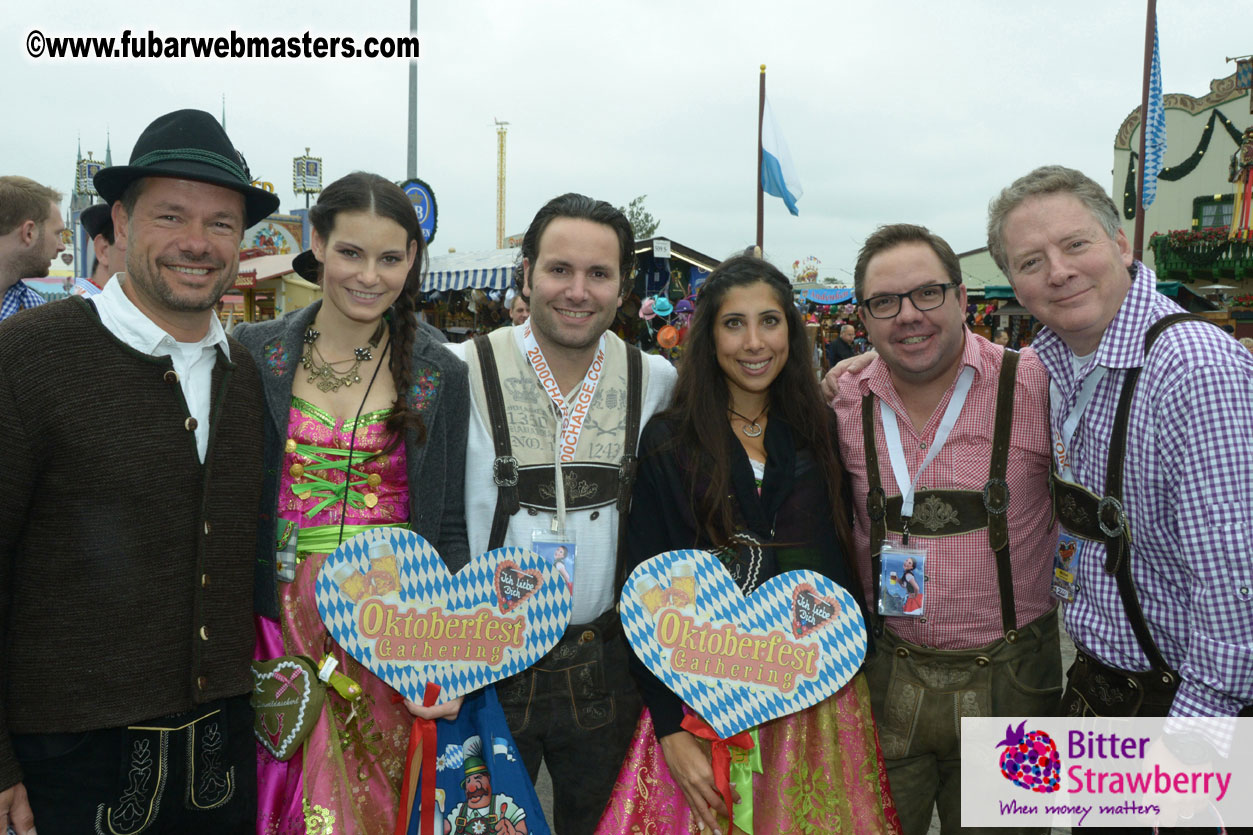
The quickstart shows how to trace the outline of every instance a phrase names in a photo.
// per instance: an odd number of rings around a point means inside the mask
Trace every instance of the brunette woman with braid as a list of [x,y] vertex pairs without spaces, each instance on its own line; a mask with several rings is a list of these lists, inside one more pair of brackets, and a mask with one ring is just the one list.
[[[749,256],[736,256],[718,265],[700,290],[671,407],[651,420],[642,433],[638,476],[633,493],[625,557],[628,568],[667,550],[698,548],[716,553],[745,595],[780,572],[806,568],[827,576],[861,598],[851,570],[849,517],[833,417],[820,398],[802,322],[788,281],[771,263]],[[864,677],[859,671],[847,685],[823,702],[756,728],[763,772],[752,776],[753,832],[802,832],[899,833],[899,821],[888,787]],[[679,698],[632,656],[632,669],[647,705],[596,835],[617,835],[635,832],[695,833],[699,827],[726,832],[726,808],[716,789],[709,746],[680,726],[687,710]]]
[[[257,592],[257,660],[303,655],[319,665],[328,655],[338,662],[336,671],[360,687],[360,696],[350,701],[335,688],[327,688],[325,706],[301,749],[284,762],[259,745],[257,833],[380,833],[394,828],[412,713],[423,713],[351,658],[331,640],[317,612],[313,585],[327,554],[359,532],[383,525],[408,526],[434,545],[453,572],[469,561],[463,506],[463,474],[469,400],[466,367],[416,326],[415,310],[426,249],[413,207],[399,187],[379,176],[358,171],[326,187],[311,212],[312,248],[323,290],[322,301],[277,320],[235,329],[235,334],[253,354],[262,373],[269,412]],[[362,594],[394,591],[394,573],[365,574]]]

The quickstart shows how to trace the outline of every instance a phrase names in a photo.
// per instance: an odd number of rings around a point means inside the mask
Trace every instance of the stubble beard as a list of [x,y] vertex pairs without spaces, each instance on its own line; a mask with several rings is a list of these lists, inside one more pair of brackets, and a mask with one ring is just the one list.
[[604,333],[612,323],[613,319],[602,313],[593,312],[589,319],[597,319],[598,316],[606,321],[596,323],[596,326],[580,334],[573,333],[562,328],[557,321],[557,314],[552,310],[544,311],[537,317],[535,308],[532,308],[530,315],[531,327],[536,334],[552,345],[562,349],[576,352],[585,350],[597,344]]
[[[224,294],[235,282],[239,264],[229,269],[223,269],[222,278],[208,297],[182,297],[176,294],[170,285],[160,277],[161,265],[156,262],[140,264],[138,270],[128,257],[127,270],[127,278],[132,281],[150,298],[160,303],[166,310],[183,313],[201,312],[213,309]],[[210,261],[202,265],[209,269],[217,269],[218,265]],[[196,259],[182,259],[194,264]]]
[[35,247],[23,256],[23,259],[18,261],[17,268],[18,278],[38,278],[47,277],[50,272],[51,259],[42,259],[42,237]]

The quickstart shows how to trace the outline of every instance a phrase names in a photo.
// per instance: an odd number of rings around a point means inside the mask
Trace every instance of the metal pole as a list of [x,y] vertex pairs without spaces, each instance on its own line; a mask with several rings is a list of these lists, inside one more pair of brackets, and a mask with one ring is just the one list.
[[762,64],[760,68],[759,101],[758,140],[756,175],[757,212],[756,219],[756,245],[760,253],[764,251],[764,193],[762,185],[763,152],[762,143],[762,133],[764,117],[765,93],[765,76],[766,64]]
[[[417,177],[417,59],[411,59],[409,63],[409,95],[407,177],[412,179]],[[416,36],[418,23],[417,0],[410,0],[410,33]]]
[[1156,0],[1147,0],[1147,4],[1141,104],[1140,111],[1140,131],[1139,144],[1137,202],[1133,240],[1133,257],[1137,260],[1142,260],[1145,217],[1145,209],[1143,203],[1145,172],[1146,133],[1148,109],[1150,79],[1155,29],[1155,12]]

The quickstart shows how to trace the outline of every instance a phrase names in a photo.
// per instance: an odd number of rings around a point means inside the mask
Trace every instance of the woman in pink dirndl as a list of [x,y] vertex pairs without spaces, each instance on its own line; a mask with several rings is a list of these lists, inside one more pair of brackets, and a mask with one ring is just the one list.
[[[792,300],[790,283],[768,261],[740,255],[718,266],[702,288],[691,327],[671,409],[651,420],[641,437],[639,474],[634,491],[626,555],[628,568],[669,549],[700,548],[717,554],[745,594],[782,571],[808,568],[829,577],[861,599],[848,559],[849,517],[831,412],[822,403],[810,364],[802,320]],[[751,778],[751,830],[743,805],[737,804],[735,830],[757,833],[899,833],[900,825],[888,785],[864,677],[859,671],[843,688],[817,705],[760,725],[755,731],[763,768]],[[709,745],[680,726],[689,709],[634,657],[633,670],[647,704],[597,834],[696,833],[700,825],[727,833],[727,810],[715,787]]]

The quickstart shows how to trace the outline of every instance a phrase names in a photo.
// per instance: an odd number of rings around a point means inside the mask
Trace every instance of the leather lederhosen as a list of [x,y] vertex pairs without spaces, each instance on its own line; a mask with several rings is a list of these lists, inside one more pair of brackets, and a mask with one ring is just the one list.
[[[1142,368],[1127,369],[1119,397],[1109,443],[1106,473],[1105,496],[1098,496],[1080,485],[1062,480],[1054,464],[1050,482],[1055,517],[1066,530],[1082,539],[1106,544],[1105,572],[1115,578],[1124,611],[1140,647],[1152,666],[1149,671],[1131,672],[1111,667],[1081,651],[1068,674],[1068,683],[1062,706],[1062,715],[1139,716],[1167,715],[1180,681],[1178,673],[1166,662],[1152,637],[1131,576],[1131,527],[1123,505],[1123,470],[1131,405]],[[1161,332],[1180,321],[1209,321],[1193,314],[1179,313],[1160,318],[1146,331],[1144,352],[1145,357]]]
[[[536,510],[556,511],[556,501],[553,465],[521,466],[514,456],[499,375],[492,345],[485,335],[474,339],[482,373],[488,416],[496,457],[493,462],[493,476],[498,493],[489,536],[488,551],[503,546],[510,519],[523,506]],[[616,504],[618,512],[618,550],[624,542],[630,499],[638,467],[637,449],[642,410],[642,357],[638,347],[627,345],[627,390],[626,435],[621,459],[617,466],[603,463],[571,463],[562,465],[567,510],[580,510]],[[619,559],[617,572],[623,570]]]
[[904,535],[911,530],[927,537],[947,537],[987,528],[989,545],[995,554],[1003,629],[1007,641],[1014,643],[1018,636],[1010,559],[1008,525],[1009,491],[1006,476],[1013,417],[1015,383],[1019,354],[1005,348],[1002,357],[994,421],[993,445],[988,479],[982,490],[923,490],[916,492],[914,516],[905,519],[901,518],[902,496],[887,497],[882,487],[874,426],[874,395],[869,393],[861,400],[868,482],[867,510],[870,521],[870,549],[873,596],[870,608],[874,634],[883,635],[883,619],[875,613],[879,594],[882,547],[888,531]]

